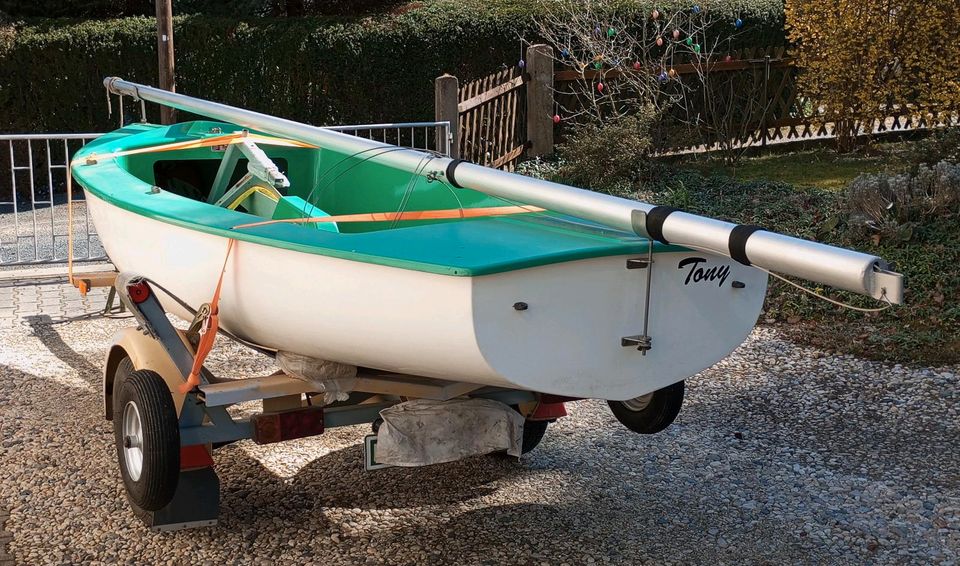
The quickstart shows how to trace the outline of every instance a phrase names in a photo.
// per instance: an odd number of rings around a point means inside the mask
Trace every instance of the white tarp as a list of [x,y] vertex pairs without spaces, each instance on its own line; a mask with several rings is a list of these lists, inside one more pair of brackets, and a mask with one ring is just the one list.
[[291,376],[308,382],[316,387],[316,391],[324,393],[324,404],[330,404],[336,401],[345,401],[356,385],[357,367],[350,365],[310,357],[290,352],[278,351],[276,359],[284,373]]
[[421,399],[405,402],[380,411],[383,422],[377,434],[377,461],[390,465],[411,467],[455,461],[466,457],[500,451],[520,457],[522,444],[523,417],[511,407],[494,400],[464,398],[442,401]]

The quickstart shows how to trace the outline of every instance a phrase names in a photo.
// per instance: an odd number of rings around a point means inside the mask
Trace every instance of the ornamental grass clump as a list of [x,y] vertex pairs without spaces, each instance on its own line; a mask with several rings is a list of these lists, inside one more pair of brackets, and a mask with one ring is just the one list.
[[859,235],[868,235],[876,242],[885,239],[893,238],[908,242],[913,236],[916,227],[925,220],[934,217],[951,216],[960,213],[960,164],[942,161],[932,166],[920,164],[915,171],[893,175],[879,174],[865,174],[858,177],[849,185],[847,193],[848,206],[850,214],[850,228]]

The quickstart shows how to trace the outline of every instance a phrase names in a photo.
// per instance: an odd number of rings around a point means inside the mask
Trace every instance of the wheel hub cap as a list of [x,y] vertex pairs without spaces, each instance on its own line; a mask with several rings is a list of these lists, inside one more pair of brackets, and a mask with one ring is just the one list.
[[122,420],[123,448],[123,455],[126,469],[129,476],[133,481],[138,481],[142,472],[143,462],[143,440],[141,420],[137,406],[132,402],[128,402],[124,408]]
[[653,397],[653,392],[645,395],[621,402],[629,410],[638,412],[645,410],[649,405]]

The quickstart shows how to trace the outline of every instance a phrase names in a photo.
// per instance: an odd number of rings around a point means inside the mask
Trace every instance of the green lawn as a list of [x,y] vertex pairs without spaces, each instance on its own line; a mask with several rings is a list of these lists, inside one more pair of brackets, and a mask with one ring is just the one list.
[[728,166],[713,158],[683,160],[678,163],[682,166],[687,166],[705,174],[723,174],[741,181],[777,181],[787,183],[799,188],[815,188],[833,191],[841,191],[859,174],[901,169],[904,164],[896,143],[888,146],[877,146],[871,155],[856,154],[839,155],[831,148],[820,148],[811,150],[747,157],[735,166]]

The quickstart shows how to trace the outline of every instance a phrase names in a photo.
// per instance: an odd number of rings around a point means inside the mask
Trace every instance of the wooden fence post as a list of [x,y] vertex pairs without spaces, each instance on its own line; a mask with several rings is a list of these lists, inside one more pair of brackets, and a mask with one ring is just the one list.
[[450,150],[450,157],[459,159],[459,138],[458,107],[459,85],[457,77],[446,74],[435,79],[435,121],[449,121],[450,127],[448,132],[437,131],[437,150],[442,152],[449,140],[444,136],[449,136]]
[[[174,47],[173,42],[173,31],[172,0],[156,0],[157,37],[158,47],[159,81],[160,88],[173,92],[175,91]],[[166,106],[160,106],[161,124],[172,124],[176,122],[176,111]]]
[[554,148],[554,126],[552,118],[554,111],[554,62],[551,46],[539,44],[529,46],[526,52],[526,68],[529,75],[529,81],[527,85],[527,134],[530,144],[528,155],[532,157],[548,155],[552,153]]

